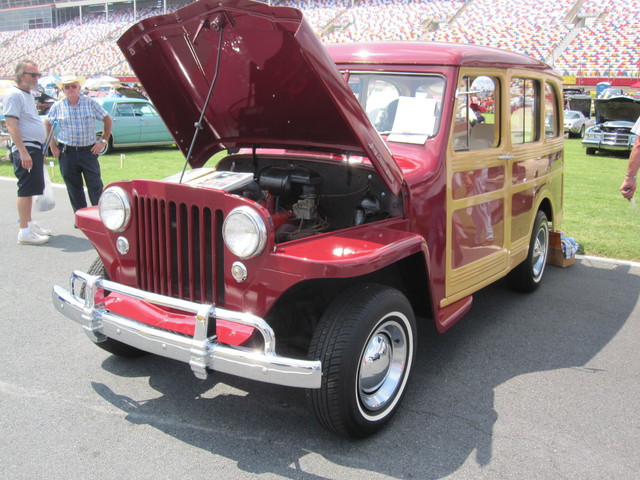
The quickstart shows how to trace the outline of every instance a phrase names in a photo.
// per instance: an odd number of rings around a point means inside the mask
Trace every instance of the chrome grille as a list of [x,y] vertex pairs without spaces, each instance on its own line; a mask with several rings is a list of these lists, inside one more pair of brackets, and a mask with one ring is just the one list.
[[613,133],[605,133],[603,136],[602,143],[609,145],[616,145],[625,146],[629,145],[629,134]]
[[140,289],[177,298],[206,303],[223,304],[223,271],[222,212],[205,207],[139,195],[134,198],[134,216],[137,228],[137,253],[138,281]]

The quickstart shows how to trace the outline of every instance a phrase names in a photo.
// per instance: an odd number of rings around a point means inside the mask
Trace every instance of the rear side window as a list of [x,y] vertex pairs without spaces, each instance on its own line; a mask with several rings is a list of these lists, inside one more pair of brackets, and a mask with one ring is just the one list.
[[540,130],[537,119],[537,112],[539,107],[540,91],[540,83],[535,80],[523,78],[514,78],[511,80],[510,93],[511,131],[512,144],[519,144],[537,141],[540,137]]
[[499,127],[499,82],[497,78],[482,75],[480,76],[463,76],[458,86],[456,101],[456,110],[454,118],[453,146],[455,151],[478,150],[496,147],[500,144]]
[[549,84],[545,82],[545,136],[548,138],[553,138],[559,136],[559,100],[553,87]]

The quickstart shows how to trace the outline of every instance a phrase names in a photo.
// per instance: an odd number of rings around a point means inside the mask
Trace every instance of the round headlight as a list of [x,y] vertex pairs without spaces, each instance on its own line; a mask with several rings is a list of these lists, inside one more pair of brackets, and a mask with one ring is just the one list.
[[264,249],[266,241],[266,227],[262,218],[254,209],[248,206],[241,206],[231,211],[224,222],[222,232],[225,244],[233,254],[243,259],[250,258],[260,254]]
[[129,198],[126,192],[121,187],[108,187],[102,194],[99,201],[99,212],[101,220],[106,227],[115,232],[120,232],[124,230],[128,227],[131,214],[131,208]]

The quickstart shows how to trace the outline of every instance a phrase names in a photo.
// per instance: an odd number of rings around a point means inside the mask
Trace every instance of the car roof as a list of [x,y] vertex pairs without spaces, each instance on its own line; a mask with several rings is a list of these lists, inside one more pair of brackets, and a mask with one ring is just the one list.
[[519,53],[479,45],[459,44],[440,42],[379,42],[363,43],[355,42],[353,43],[329,44],[325,46],[333,60],[338,64],[367,64],[434,65],[469,67],[515,67],[547,72],[558,77],[558,72],[546,63]]

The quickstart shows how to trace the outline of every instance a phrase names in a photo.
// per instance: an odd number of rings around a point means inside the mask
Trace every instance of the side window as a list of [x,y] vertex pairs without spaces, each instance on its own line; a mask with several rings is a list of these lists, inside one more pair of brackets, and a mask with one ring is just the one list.
[[130,117],[134,116],[134,112],[131,104],[130,104],[121,103],[116,106],[115,114],[116,116],[125,117]]
[[536,141],[540,138],[540,130],[537,119],[537,113],[540,96],[540,85],[538,81],[530,79],[520,78],[511,79],[510,97],[511,123],[511,132],[512,142],[514,145]]
[[499,91],[499,82],[497,78],[486,76],[464,76],[458,85],[456,111],[454,117],[453,147],[455,151],[478,150],[496,147],[500,144],[499,131],[499,107],[496,102],[500,98]]
[[138,104],[133,104],[132,107],[133,111],[135,116],[143,116],[142,105]]
[[559,122],[558,109],[559,102],[557,97],[556,92],[550,84],[546,83],[545,86],[545,136],[548,138],[553,138],[559,136],[559,130],[558,126]]
[[134,104],[133,109],[135,116],[152,117],[158,116],[158,114],[154,107],[148,104]]
[[157,111],[152,105],[148,104],[142,106],[141,111],[144,116],[155,117],[159,116],[158,112]]

